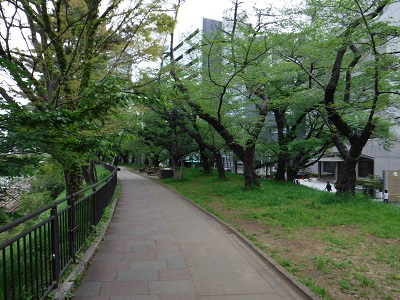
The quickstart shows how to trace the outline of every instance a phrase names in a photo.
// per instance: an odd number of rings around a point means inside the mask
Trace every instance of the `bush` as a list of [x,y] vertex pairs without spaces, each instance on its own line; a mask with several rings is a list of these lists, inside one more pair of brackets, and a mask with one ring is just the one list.
[[50,204],[53,200],[48,191],[43,191],[45,192],[35,193],[23,193],[21,196],[21,205],[18,211],[19,213],[23,214],[27,214],[45,206],[45,205]]
[[40,165],[38,170],[31,182],[31,190],[30,188],[31,193],[37,193],[48,192],[51,198],[56,198],[65,188],[65,183],[63,171],[62,166],[52,161],[45,161]]

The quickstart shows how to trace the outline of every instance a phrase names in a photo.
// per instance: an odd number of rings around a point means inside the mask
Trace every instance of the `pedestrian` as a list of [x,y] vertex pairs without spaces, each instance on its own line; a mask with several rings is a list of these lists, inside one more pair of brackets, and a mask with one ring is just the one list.
[[385,189],[382,195],[383,202],[385,203],[389,203],[388,198],[388,190]]
[[325,188],[329,193],[332,189],[332,187],[328,181],[327,184]]

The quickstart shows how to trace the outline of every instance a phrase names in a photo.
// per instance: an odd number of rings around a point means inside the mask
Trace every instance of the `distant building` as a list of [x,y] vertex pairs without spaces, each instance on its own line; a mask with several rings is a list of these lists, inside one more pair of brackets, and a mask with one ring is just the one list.
[[[368,178],[372,176],[377,176],[382,177],[385,170],[400,169],[400,142],[393,142],[393,147],[387,150],[382,145],[380,139],[375,138],[371,138],[364,148],[359,160],[356,168],[357,178]],[[175,54],[175,60],[179,62],[181,66],[190,66],[201,61],[204,67],[206,62],[204,57],[199,57],[202,55],[195,51],[195,44],[200,42],[201,37],[200,30],[197,29],[174,48],[177,54]],[[336,181],[343,160],[337,152],[337,148],[332,148],[330,154],[323,157],[315,164],[309,168],[313,173],[318,173],[319,177],[326,176],[331,177],[332,181]],[[386,21],[391,20],[393,24],[400,25],[400,1],[393,4],[385,10],[381,18]],[[219,28],[225,28],[229,27],[229,22],[225,22],[212,19],[203,18],[202,23],[202,32],[212,35],[212,32]],[[231,153],[227,153],[223,157],[225,169],[240,173],[242,172],[242,163],[234,158],[235,156]],[[395,107],[391,107],[390,112],[391,116],[395,119],[400,120],[400,108]],[[262,175],[268,175],[272,172],[271,167],[264,167],[257,171]],[[398,49],[400,41],[395,40],[387,46],[394,50]],[[266,127],[272,128],[271,123],[273,115],[267,117],[266,123]],[[400,123],[399,126],[392,128],[395,134],[400,135]],[[267,161],[261,161],[262,164]]]

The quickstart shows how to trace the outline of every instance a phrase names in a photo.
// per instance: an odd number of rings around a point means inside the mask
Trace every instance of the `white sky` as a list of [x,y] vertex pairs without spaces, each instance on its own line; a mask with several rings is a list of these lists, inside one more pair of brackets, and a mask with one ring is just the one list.
[[[180,9],[178,16],[178,22],[176,30],[178,36],[193,32],[196,28],[201,28],[202,17],[222,21],[223,11],[233,7],[232,0],[186,0]],[[281,7],[282,5],[291,3],[294,1],[280,0],[241,0],[242,6],[250,11],[253,6],[261,7],[265,7],[269,4],[273,3]]]
[[226,9],[231,7],[231,0],[186,0],[180,9],[178,16],[178,21],[177,28],[180,32],[183,31],[192,31],[197,28],[201,28],[201,21],[203,17],[218,20],[222,20],[223,11]]

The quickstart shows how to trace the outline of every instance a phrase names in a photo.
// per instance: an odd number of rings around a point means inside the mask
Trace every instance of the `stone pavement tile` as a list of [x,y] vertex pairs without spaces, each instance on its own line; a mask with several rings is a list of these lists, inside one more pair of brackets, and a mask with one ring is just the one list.
[[169,223],[166,223],[158,225],[159,229],[162,230],[172,230],[172,228],[170,224]]
[[134,218],[129,218],[128,223],[129,221],[129,225],[133,227],[136,226],[150,226],[155,224],[155,222],[147,217],[137,218],[139,217],[132,217]]
[[119,239],[119,235],[110,234],[107,234],[106,236],[105,234],[104,241],[114,241]]
[[129,217],[125,214],[120,214],[117,216],[114,214],[112,217],[112,222],[121,223],[119,222],[123,223],[129,221]]
[[232,248],[231,239],[225,239],[215,227],[210,225],[206,219],[193,214],[186,204],[175,200],[176,196],[150,181],[137,178],[128,181],[123,179],[134,175],[121,172],[121,198],[117,206],[111,225],[77,291],[75,300],[228,300],[292,300],[301,298],[293,298],[282,289],[270,283],[267,275],[263,276],[258,269],[242,260],[243,253],[236,246]]
[[129,269],[132,270],[138,269],[139,270],[143,270],[152,269],[154,270],[167,269],[167,265],[166,261],[154,260],[152,261],[134,261],[129,263]]
[[107,234],[116,235],[122,235],[127,234],[127,233],[129,229],[128,227],[115,227],[111,228],[108,228],[107,230]]
[[157,234],[168,235],[173,234],[173,231],[169,229],[159,229],[157,232]]
[[184,259],[182,252],[175,251],[173,252],[157,252],[157,258],[160,260],[179,259]]
[[162,252],[168,252],[181,251],[181,250],[180,246],[176,244],[177,245],[157,245],[155,246],[155,250],[157,253]]
[[82,282],[75,294],[76,297],[83,297],[94,296],[92,297],[98,296],[102,287],[102,283],[100,282]]
[[161,269],[163,270],[159,270],[159,276],[160,280],[166,281],[177,280],[190,280],[191,278],[188,269]]
[[115,281],[117,275],[117,271],[115,270],[103,270],[100,272],[91,268],[89,268],[87,272],[85,274],[82,279],[82,282],[100,282],[111,281]]
[[[130,248],[132,253],[145,253],[150,252],[154,253],[155,251],[155,246],[139,245],[135,245],[131,247]],[[152,248],[150,248],[151,246]],[[149,250],[151,249],[151,251]]]
[[194,294],[168,294],[164,295],[160,295],[160,300],[197,300],[197,296]]
[[123,222],[121,221],[118,222],[114,220],[109,224],[109,228],[118,227],[129,227],[128,224],[128,222],[126,221]]
[[131,228],[151,228],[155,230],[156,231],[160,230],[159,226],[157,225],[160,224],[156,221],[150,220],[152,219],[146,219],[148,220],[143,220],[139,222],[132,221],[134,220],[128,222],[128,226]]
[[128,246],[138,246],[140,245],[151,246],[155,245],[155,242],[156,241],[145,238],[147,239],[126,239],[125,241],[125,245]]
[[90,264],[89,268],[90,270],[97,271],[122,270],[130,268],[129,267],[129,263],[128,265],[126,261],[94,261]]
[[150,270],[124,270],[118,271],[116,279],[116,281],[144,281],[159,280],[158,270],[152,269],[148,269]]
[[[128,253],[132,251],[131,247],[123,245],[121,247],[120,243],[116,243],[114,244],[103,244],[98,251],[98,253],[112,253],[116,252],[121,253]],[[122,244],[125,244],[125,241],[122,241]]]
[[96,253],[95,257],[94,257],[93,261],[116,261],[116,262],[121,260],[122,253]]
[[157,240],[164,241],[177,241],[176,236],[173,234],[153,234],[148,237],[152,239],[159,241]]
[[103,247],[106,246],[106,247],[109,246],[122,247],[126,246],[124,240],[120,240],[119,239],[115,240],[104,240],[101,242],[99,250]]
[[157,254],[155,253],[122,253],[120,259],[120,260],[124,261],[128,261],[145,260],[157,260]]
[[150,295],[155,294],[160,294],[158,295],[167,294],[195,294],[195,290],[193,284],[190,280],[177,280],[175,281],[150,281],[149,284],[149,293]]
[[156,229],[149,227],[137,227],[135,228],[128,228],[128,230],[126,232],[127,235],[134,235],[138,234],[145,235],[151,235],[156,233],[158,229]]
[[[155,239],[156,246],[160,246],[173,245],[178,245],[179,247],[179,243],[176,241],[175,237],[174,239]],[[153,236],[152,238],[154,239]]]
[[187,269],[187,266],[184,260],[182,259],[170,259],[166,261],[168,262],[167,263],[168,269]]
[[148,295],[149,293],[149,286],[148,282],[144,281],[138,281],[134,282],[104,282],[100,292],[101,297],[102,296],[121,296],[142,295]]
[[113,296],[109,297],[109,300],[160,300],[160,299],[159,295],[134,295],[132,296]]
[[[150,240],[148,236],[149,235],[141,234],[132,234],[128,235],[119,235],[119,240],[130,241],[137,241],[146,240]],[[155,244],[155,242],[153,239],[153,244]]]
[[282,300],[282,297],[276,294],[244,294],[242,295],[226,295],[206,296],[200,296],[199,300],[267,300],[265,299],[272,300]]
[[115,212],[113,215],[112,219],[115,220],[113,219],[120,218],[125,218],[126,216],[126,214]]
[[76,294],[73,298],[73,300],[109,300],[109,297],[107,296],[76,296]]

